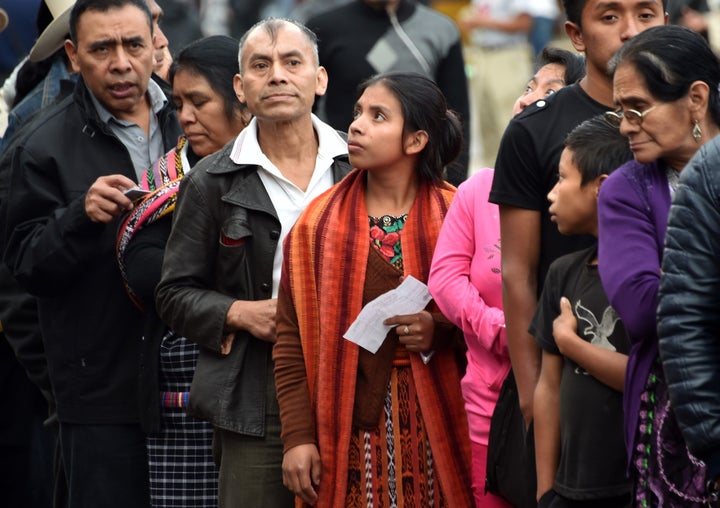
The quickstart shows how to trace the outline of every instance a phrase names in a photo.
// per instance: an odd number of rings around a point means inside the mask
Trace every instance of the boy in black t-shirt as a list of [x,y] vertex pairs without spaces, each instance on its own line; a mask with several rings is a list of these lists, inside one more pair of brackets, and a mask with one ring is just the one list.
[[[540,378],[534,393],[534,425],[539,506],[556,508],[623,507],[630,503],[631,483],[625,476],[626,454],[623,438],[622,394],[629,343],[622,323],[608,301],[598,276],[597,250],[595,246],[558,258],[550,267],[530,329],[542,350]],[[600,115],[584,122],[568,135],[560,160],[558,181],[548,195],[550,215],[562,234],[598,236],[597,197],[600,186],[610,172],[632,158],[626,138],[603,120]]]

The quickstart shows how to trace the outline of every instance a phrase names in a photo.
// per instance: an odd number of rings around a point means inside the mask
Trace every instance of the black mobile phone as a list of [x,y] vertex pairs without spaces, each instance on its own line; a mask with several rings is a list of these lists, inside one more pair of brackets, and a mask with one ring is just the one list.
[[134,187],[123,191],[124,195],[134,202],[142,198],[151,192],[151,191],[143,189],[139,187]]

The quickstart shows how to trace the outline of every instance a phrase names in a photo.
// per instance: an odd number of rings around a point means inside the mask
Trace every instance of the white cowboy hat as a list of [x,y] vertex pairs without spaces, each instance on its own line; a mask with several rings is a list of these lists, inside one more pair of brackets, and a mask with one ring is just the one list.
[[0,31],[2,31],[7,27],[9,20],[7,12],[4,9],[0,8]]
[[29,60],[35,62],[46,59],[58,50],[63,47],[66,36],[69,32],[69,24],[70,12],[75,3],[75,0],[44,0],[45,3],[53,17],[53,20],[38,37],[29,54]]

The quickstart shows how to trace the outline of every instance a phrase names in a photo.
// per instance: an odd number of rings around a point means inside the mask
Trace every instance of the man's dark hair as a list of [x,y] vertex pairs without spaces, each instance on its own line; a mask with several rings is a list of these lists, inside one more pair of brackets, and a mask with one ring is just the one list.
[[581,54],[567,50],[555,47],[545,47],[538,56],[535,63],[535,72],[546,65],[551,64],[557,64],[563,66],[564,70],[564,81],[567,86],[576,82],[584,76],[586,72],[585,58]]
[[70,27],[70,37],[73,43],[77,46],[77,27],[79,19],[87,11],[92,10],[102,12],[106,12],[110,9],[115,8],[121,8],[127,5],[131,5],[135,6],[145,13],[149,24],[152,36],[153,30],[153,25],[152,16],[148,6],[145,0],[78,0],[73,7],[71,11],[69,23]]
[[566,138],[565,146],[571,153],[573,161],[581,173],[581,185],[583,186],[604,174],[610,174],[617,168],[633,158],[633,154],[629,147],[628,139],[620,133],[618,128],[612,126],[604,120],[603,115],[598,115],[585,121],[571,131]]
[[[581,20],[582,12],[588,0],[562,0],[563,8],[565,12],[567,21],[574,23],[579,26],[581,26]],[[662,0],[663,11],[667,13],[668,0]]]

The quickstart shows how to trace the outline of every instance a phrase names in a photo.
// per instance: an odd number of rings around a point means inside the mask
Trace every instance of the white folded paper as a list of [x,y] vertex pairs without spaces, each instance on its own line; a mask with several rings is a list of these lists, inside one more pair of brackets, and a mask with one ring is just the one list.
[[360,313],[344,334],[344,338],[359,345],[372,353],[376,352],[384,341],[388,333],[393,326],[384,325],[383,321],[388,318],[397,315],[413,314],[419,312],[425,308],[432,298],[426,285],[412,276],[407,276],[398,287],[381,295],[364,306]]

